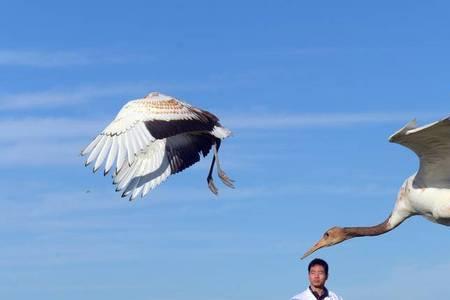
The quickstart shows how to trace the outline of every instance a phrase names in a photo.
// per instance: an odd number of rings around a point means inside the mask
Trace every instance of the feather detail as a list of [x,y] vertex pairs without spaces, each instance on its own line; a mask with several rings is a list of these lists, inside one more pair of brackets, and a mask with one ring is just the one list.
[[102,135],[101,138],[90,153],[85,163],[86,166],[90,165],[98,156],[103,146],[106,141],[107,137]]
[[102,135],[98,135],[97,137],[93,139],[93,140],[85,149],[81,151],[81,155],[83,156],[91,152],[98,143],[102,137]]
[[104,175],[108,174],[114,163],[115,158],[116,159],[118,151],[118,136],[113,136],[112,139],[112,144],[106,161],[105,166]]

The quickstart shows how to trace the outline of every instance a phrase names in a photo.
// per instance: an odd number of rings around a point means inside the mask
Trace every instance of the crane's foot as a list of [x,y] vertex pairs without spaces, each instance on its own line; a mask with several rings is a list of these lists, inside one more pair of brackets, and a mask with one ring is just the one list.
[[235,188],[234,184],[234,180],[228,177],[223,170],[220,169],[218,172],[218,175],[219,177],[225,185],[231,188]]
[[208,177],[207,180],[209,189],[210,189],[213,194],[218,195],[218,190],[214,183],[213,179],[211,178],[213,177]]

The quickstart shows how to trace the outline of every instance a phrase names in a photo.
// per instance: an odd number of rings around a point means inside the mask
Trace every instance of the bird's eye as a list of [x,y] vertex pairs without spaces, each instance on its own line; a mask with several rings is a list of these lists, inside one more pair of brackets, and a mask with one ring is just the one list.
[[329,237],[329,233],[327,232],[325,233],[324,234],[324,238],[328,238]]

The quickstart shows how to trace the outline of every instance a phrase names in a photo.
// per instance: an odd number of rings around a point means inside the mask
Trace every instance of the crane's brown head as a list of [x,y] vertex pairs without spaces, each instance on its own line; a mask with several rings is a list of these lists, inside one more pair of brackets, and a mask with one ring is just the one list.
[[342,242],[347,239],[350,238],[346,233],[345,229],[340,227],[332,227],[324,233],[321,239],[314,245],[303,255],[301,259],[303,259],[319,249],[325,247],[331,246],[339,243]]

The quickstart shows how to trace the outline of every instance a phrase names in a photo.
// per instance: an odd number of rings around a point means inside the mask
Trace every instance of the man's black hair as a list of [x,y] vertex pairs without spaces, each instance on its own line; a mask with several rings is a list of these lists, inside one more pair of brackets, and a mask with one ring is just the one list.
[[308,267],[308,272],[310,272],[310,270],[313,266],[318,265],[322,266],[324,269],[326,275],[328,276],[328,266],[327,262],[322,259],[318,258],[314,258],[309,264]]

